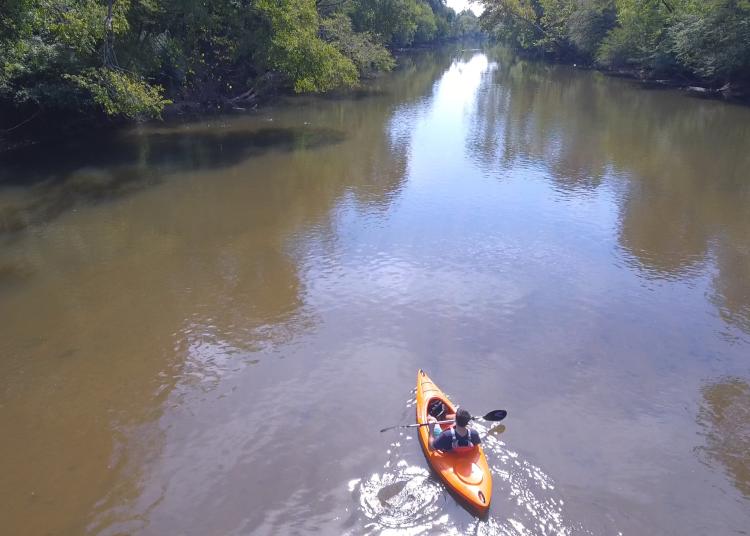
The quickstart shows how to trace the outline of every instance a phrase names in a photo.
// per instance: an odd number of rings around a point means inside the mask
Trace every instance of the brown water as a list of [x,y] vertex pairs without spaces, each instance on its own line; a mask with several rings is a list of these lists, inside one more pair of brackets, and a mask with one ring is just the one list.
[[[503,51],[441,51],[406,58],[400,71],[337,98],[298,98],[246,115],[185,124],[144,126],[107,139],[2,156],[0,186],[0,533],[9,535],[326,534],[747,534],[750,526],[750,109],[664,91],[647,91],[591,72],[520,62]],[[384,425],[413,422],[416,368],[423,367],[455,400],[477,413],[505,407],[510,417],[484,440],[496,487],[489,519],[476,521],[429,473],[413,432],[379,434]]]

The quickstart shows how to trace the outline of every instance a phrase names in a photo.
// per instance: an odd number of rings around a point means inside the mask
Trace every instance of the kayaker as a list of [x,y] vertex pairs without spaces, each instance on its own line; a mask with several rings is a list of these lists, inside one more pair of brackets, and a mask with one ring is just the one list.
[[429,420],[430,424],[429,445],[432,450],[450,451],[456,448],[467,447],[472,447],[480,444],[480,437],[477,431],[469,428],[468,425],[471,419],[471,414],[465,409],[461,408],[456,412],[455,419],[456,425],[447,430],[443,431],[439,436],[435,437],[435,429],[437,425],[433,420],[435,418],[430,415]]

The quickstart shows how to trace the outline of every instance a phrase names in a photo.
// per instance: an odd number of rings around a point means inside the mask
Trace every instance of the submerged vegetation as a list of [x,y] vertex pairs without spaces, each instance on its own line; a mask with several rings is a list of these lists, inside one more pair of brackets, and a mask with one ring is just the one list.
[[631,71],[644,78],[672,78],[722,89],[727,93],[739,91],[750,83],[750,0],[480,0],[485,7],[481,25],[491,34],[520,50],[563,60],[583,62],[614,70]]
[[0,0],[0,135],[33,126],[38,129],[64,118],[74,122],[100,117],[141,118],[159,116],[170,102],[190,103],[202,109],[246,106],[270,88],[286,87],[298,92],[319,92],[356,85],[359,79],[394,67],[391,49],[479,33],[478,20],[469,10],[458,14],[439,0]]

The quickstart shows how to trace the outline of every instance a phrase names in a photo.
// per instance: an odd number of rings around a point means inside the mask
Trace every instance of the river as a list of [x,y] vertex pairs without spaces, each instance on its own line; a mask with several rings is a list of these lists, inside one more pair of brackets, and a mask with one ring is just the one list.
[[[406,55],[397,71],[342,95],[286,98],[251,113],[172,124],[148,124],[92,139],[28,149],[0,157],[0,533],[11,535],[470,534],[495,535],[668,535],[745,534],[750,524],[750,108],[689,97],[673,90],[648,90],[589,71],[522,61],[501,49],[475,50],[449,48]],[[423,368],[456,401],[476,414],[507,408],[507,421],[491,430],[479,423],[495,482],[489,518],[477,520],[453,500],[428,469],[413,431],[379,433],[380,427],[413,422],[416,369]]]

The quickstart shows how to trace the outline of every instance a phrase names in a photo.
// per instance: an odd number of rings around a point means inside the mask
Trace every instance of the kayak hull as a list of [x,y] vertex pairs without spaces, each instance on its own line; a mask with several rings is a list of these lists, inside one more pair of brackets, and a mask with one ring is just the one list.
[[[470,510],[477,515],[482,516],[486,514],[490,505],[492,490],[491,472],[481,445],[468,450],[453,452],[436,451],[429,448],[429,425],[418,428],[419,442],[430,466],[441,478],[449,490]],[[420,368],[417,375],[416,417],[419,424],[428,422],[427,408],[431,400],[440,399],[448,409],[448,413],[456,413],[456,407]],[[445,430],[451,425],[441,425]]]

